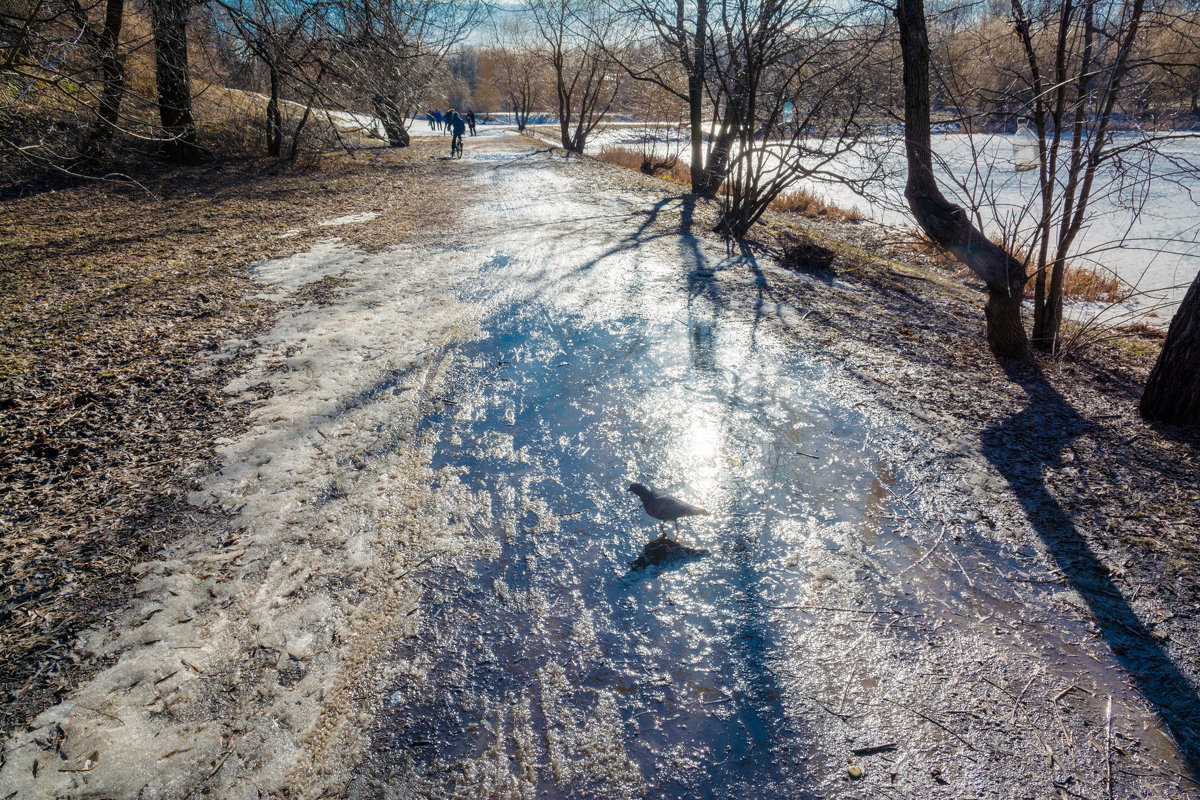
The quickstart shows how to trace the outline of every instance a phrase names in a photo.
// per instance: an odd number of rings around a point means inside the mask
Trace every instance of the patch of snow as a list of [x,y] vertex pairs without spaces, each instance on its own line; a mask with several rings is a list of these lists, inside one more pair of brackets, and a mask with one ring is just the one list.
[[379,216],[379,212],[364,212],[362,213],[347,215],[324,221],[317,223],[322,227],[331,227],[369,221],[373,220]]

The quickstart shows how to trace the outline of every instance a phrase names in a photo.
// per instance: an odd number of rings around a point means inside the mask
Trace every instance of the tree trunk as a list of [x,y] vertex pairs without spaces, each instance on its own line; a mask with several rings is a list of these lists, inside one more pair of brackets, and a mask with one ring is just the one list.
[[930,128],[930,103],[928,69],[929,48],[922,0],[900,0],[895,12],[899,24],[905,104],[905,141],[908,171],[905,196],[916,221],[935,244],[948,250],[981,278],[987,286],[989,297],[985,312],[989,345],[994,355],[1011,358],[1030,358],[1029,344],[1020,318],[1021,300],[1026,279],[1025,265],[973,227],[964,210],[941,195],[934,176]]
[[283,130],[282,117],[280,109],[280,83],[278,70],[273,63],[268,65],[270,76],[270,96],[266,111],[267,121],[267,140],[268,156],[277,157],[281,154],[281,150]]
[[380,120],[391,147],[407,147],[410,143],[410,137],[403,124],[404,116],[400,111],[393,98],[385,95],[377,95],[373,102],[376,115]]
[[1043,276],[1048,268],[1050,275],[1045,293],[1041,303],[1035,303],[1032,345],[1041,352],[1054,353],[1062,321],[1063,309],[1063,290],[1065,275],[1065,260],[1059,259],[1050,264],[1039,273]]
[[186,30],[189,0],[152,0],[149,4],[155,43],[156,61],[156,78],[161,122],[165,134],[170,137],[164,146],[164,153],[170,160],[184,164],[200,164],[206,155],[196,142],[196,131],[191,107]]
[[90,150],[92,154],[98,155],[107,151],[111,144],[119,118],[120,107],[125,85],[125,70],[119,55],[120,36],[123,23],[124,0],[107,0],[105,22],[99,45],[102,54],[100,67],[103,85],[97,112],[97,120],[90,138]]
[[732,103],[726,104],[725,119],[711,148],[710,156],[700,173],[701,178],[699,184],[693,183],[693,192],[707,198],[715,198],[728,174],[732,149],[738,135],[739,115],[730,110]]
[[1029,358],[1029,344],[1021,317],[1023,294],[1019,289],[1015,291],[996,291],[989,288],[987,305],[985,306],[986,334],[990,350],[996,355],[1014,358]]
[[563,149],[569,152],[576,151],[575,142],[571,139],[569,118],[563,115],[568,112],[560,111],[560,139]]
[[690,177],[694,192],[700,192],[704,187],[703,135],[704,137],[703,110],[707,16],[707,0],[697,0],[696,11],[696,28],[692,50],[692,59],[688,76],[688,93],[691,154]]
[[1198,274],[1172,320],[1162,351],[1148,379],[1139,408],[1141,415],[1147,419],[1174,424],[1200,425],[1200,274]]

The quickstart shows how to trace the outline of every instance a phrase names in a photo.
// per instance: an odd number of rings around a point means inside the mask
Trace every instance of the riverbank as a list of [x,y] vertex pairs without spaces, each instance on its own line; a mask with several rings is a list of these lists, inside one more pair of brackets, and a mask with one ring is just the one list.
[[[430,599],[418,579],[430,559],[465,568],[499,546],[458,513],[479,500],[449,472],[432,470],[432,453],[414,434],[422,419],[455,407],[454,380],[471,366],[455,349],[476,338],[480,312],[462,299],[497,256],[488,243],[512,206],[567,185],[568,239],[611,197],[621,203],[608,243],[615,254],[669,246],[704,254],[683,281],[750,327],[811,355],[812,363],[849,387],[848,402],[902,419],[929,445],[906,460],[889,455],[893,508],[919,547],[915,569],[981,563],[1033,613],[1079,617],[1095,634],[1072,642],[1117,674],[1124,668],[1177,737],[1195,712],[1195,699],[1179,691],[1196,662],[1197,545],[1189,525],[1200,514],[1195,435],[1141,423],[1134,405],[1156,344],[1117,339],[1074,362],[1004,370],[986,353],[979,292],[879,227],[773,219],[743,248],[708,235],[716,208],[690,202],[678,187],[592,162],[567,161],[513,137],[501,144],[470,140],[464,162],[441,161],[442,139],[404,151],[373,149],[310,174],[259,175],[248,206],[243,179],[230,172],[227,190],[214,192],[183,174],[160,203],[88,188],[7,203],[29,266],[4,273],[32,283],[34,302],[5,308],[6,434],[17,457],[6,491],[16,512],[5,528],[5,613],[26,621],[4,650],[23,655],[6,667],[7,781],[39,758],[66,758],[68,771],[13,786],[128,779],[126,759],[110,748],[131,730],[167,736],[130,756],[159,759],[152,797],[207,783],[227,794],[257,782],[273,792],[345,791],[361,750],[382,740],[375,714],[388,687],[421,684],[417,661],[380,661],[455,601]],[[1002,703],[1021,755],[988,772],[994,778],[1034,771],[1035,730],[1056,730],[1052,708],[1070,733],[1054,752],[1087,773],[1086,729],[1097,698],[1053,698],[1064,686],[1048,681],[981,691],[973,701]],[[1186,767],[1151,736],[1121,741],[1120,765],[1149,773],[1173,797]],[[833,253],[818,269],[793,257],[790,269],[775,262],[798,239]],[[982,555],[998,543],[1024,553],[1023,573],[997,566]],[[96,212],[117,208],[112,236],[101,244],[83,234]],[[131,666],[79,683],[120,661],[136,665],[138,688],[126,699],[113,694]],[[266,712],[281,726],[269,736],[249,737],[243,724]],[[967,498],[951,507],[925,502],[950,486]],[[966,771],[937,761],[938,774],[960,788]],[[32,735],[20,731],[33,716],[64,697]],[[556,261],[535,263],[543,279],[559,283]],[[897,729],[915,740],[923,729],[918,714]],[[923,784],[907,772],[902,796],[921,796]],[[675,263],[664,260],[663,285],[679,281]],[[864,601],[849,588],[825,605]],[[1039,712],[1013,720],[1021,703],[1041,703]],[[530,279],[508,284],[519,295],[541,284]],[[180,232],[180,218],[201,218],[195,233]],[[192,283],[200,262],[210,265],[205,284]],[[536,235],[553,236],[556,221],[543,219]],[[75,453],[66,442],[103,443]],[[85,257],[92,281],[75,278]],[[951,728],[974,743],[981,731]],[[279,256],[249,275],[246,266]]]

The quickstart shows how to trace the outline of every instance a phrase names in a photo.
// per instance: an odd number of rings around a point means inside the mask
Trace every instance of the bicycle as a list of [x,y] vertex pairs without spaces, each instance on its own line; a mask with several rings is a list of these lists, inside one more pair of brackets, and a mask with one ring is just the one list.
[[455,133],[452,138],[451,149],[451,157],[461,158],[463,154],[463,138],[461,134]]

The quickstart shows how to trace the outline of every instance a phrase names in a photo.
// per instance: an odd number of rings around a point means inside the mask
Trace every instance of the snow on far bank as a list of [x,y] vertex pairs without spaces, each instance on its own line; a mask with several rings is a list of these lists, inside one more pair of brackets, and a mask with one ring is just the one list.
[[[1177,165],[1200,163],[1200,138],[1164,143],[1154,168],[1169,175],[1145,187],[1132,180],[1127,187],[1123,174],[1111,171],[1100,176],[1087,224],[1082,231],[1070,263],[1118,277],[1134,297],[1128,302],[1098,310],[1096,304],[1073,304],[1067,315],[1081,322],[1091,321],[1100,310],[1106,322],[1131,322],[1150,315],[1149,322],[1168,322],[1200,268],[1200,209],[1194,198],[1200,195],[1200,182]],[[1004,219],[1008,225],[1034,203],[1038,182],[1033,173],[1017,173],[1013,168],[1013,136],[1008,134],[970,135],[963,133],[935,132],[933,143],[943,188],[952,199],[971,206],[967,193],[979,199],[985,221]],[[839,207],[856,210],[877,223],[899,229],[915,229],[903,196],[905,165],[901,136],[891,135],[871,138],[824,168],[831,173],[860,179],[877,171],[879,176],[866,197],[845,183],[804,178],[792,188],[807,190]],[[591,135],[586,152],[593,155],[608,146],[638,150],[650,131],[645,125],[610,124]],[[660,140],[657,147],[687,164],[691,161],[687,133],[673,135],[669,147]],[[558,147],[557,127],[530,128],[529,133]],[[1150,168],[1146,163],[1122,164],[1121,168],[1132,173]],[[1133,145],[1135,134],[1116,134],[1120,144]],[[1136,219],[1130,208],[1144,204]],[[1032,222],[1024,222],[1021,230],[1033,230]],[[665,132],[652,132],[661,140]],[[949,180],[952,173],[961,185]]]

